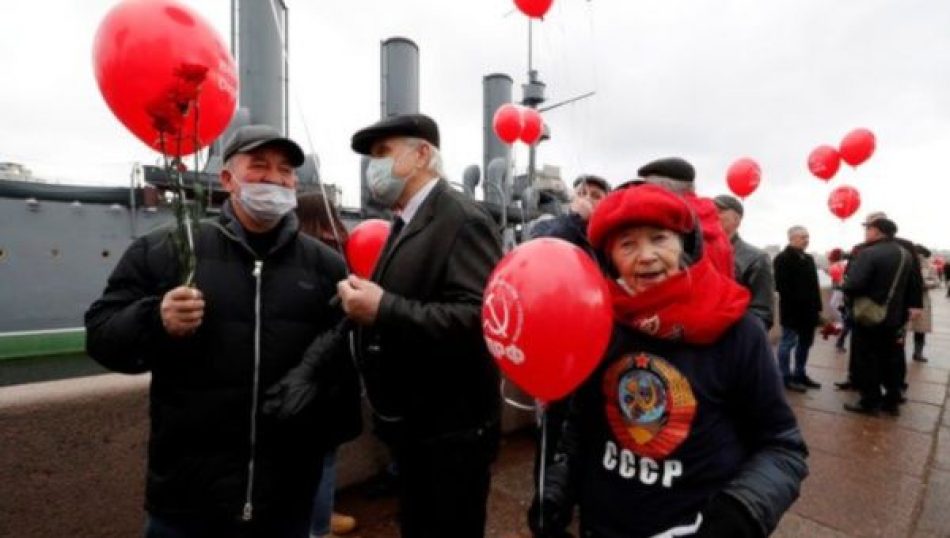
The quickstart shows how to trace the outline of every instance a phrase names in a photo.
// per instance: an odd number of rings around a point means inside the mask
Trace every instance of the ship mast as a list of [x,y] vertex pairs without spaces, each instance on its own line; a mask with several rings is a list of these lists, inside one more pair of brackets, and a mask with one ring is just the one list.
[[[538,110],[541,113],[588,98],[596,94],[595,90],[556,103],[545,107],[539,106],[547,100],[544,95],[546,84],[540,80],[538,72],[533,65],[533,18],[528,18],[528,82],[522,85],[523,95],[521,105]],[[535,189],[537,146],[544,140],[550,138],[550,131],[546,120],[543,124],[544,131],[538,141],[528,147],[528,159],[527,184]]]

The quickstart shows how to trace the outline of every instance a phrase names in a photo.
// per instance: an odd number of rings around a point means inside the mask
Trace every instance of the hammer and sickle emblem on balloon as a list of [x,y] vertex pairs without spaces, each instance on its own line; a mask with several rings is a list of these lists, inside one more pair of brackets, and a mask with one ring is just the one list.
[[498,337],[507,337],[510,320],[510,308],[508,302],[497,293],[491,292],[485,302],[487,307],[487,314],[484,325],[487,331],[492,335]]

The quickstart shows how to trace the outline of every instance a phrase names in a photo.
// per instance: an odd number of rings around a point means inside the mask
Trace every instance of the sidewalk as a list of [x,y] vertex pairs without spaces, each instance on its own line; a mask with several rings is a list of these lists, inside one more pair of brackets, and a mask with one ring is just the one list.
[[[846,378],[847,354],[836,354],[832,341],[817,340],[809,361],[809,374],[824,385],[819,391],[788,395],[811,452],[809,459],[810,475],[803,485],[802,496],[783,519],[774,536],[785,538],[907,537],[920,538],[950,537],[950,418],[948,392],[950,376],[950,299],[944,298],[944,288],[932,292],[935,332],[928,335],[925,353],[930,363],[908,363],[909,400],[899,418],[871,418],[852,414],[842,410],[842,403],[856,397],[854,393],[836,392],[832,383]],[[531,481],[534,444],[529,433],[507,436],[494,470],[486,536],[490,538],[530,538],[524,520],[533,487]],[[361,528],[351,536],[365,538],[397,538],[395,499],[369,500],[364,486],[340,493],[337,510],[357,516]]]

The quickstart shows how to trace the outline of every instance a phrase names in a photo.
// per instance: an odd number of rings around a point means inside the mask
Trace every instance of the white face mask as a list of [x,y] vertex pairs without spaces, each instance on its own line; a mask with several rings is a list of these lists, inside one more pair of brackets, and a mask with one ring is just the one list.
[[274,224],[297,206],[296,195],[294,189],[266,182],[252,183],[238,182],[240,186],[239,199],[240,205],[254,220],[262,224]]
[[386,207],[393,207],[406,188],[409,177],[400,178],[394,174],[395,159],[391,157],[371,158],[366,171],[367,184],[373,198]]

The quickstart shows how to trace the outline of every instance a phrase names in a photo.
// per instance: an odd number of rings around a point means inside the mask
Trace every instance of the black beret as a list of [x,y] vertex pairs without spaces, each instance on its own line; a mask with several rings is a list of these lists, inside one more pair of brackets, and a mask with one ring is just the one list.
[[674,180],[688,182],[693,182],[695,178],[695,169],[690,163],[683,159],[678,157],[671,157],[653,161],[645,165],[638,170],[638,175],[642,178],[646,178],[649,176],[659,176],[668,178]]
[[419,138],[427,141],[437,148],[440,146],[440,140],[438,127],[434,120],[424,114],[406,114],[392,116],[383,119],[376,123],[357,131],[352,137],[351,144],[352,149],[358,153],[366,155],[370,154],[373,144],[382,139],[398,136]]
[[284,137],[274,128],[268,125],[259,124],[242,126],[233,133],[224,146],[223,155],[224,162],[236,154],[248,152],[266,146],[272,146],[279,147],[284,150],[292,166],[299,167],[304,163],[305,157],[300,146],[288,138]]

